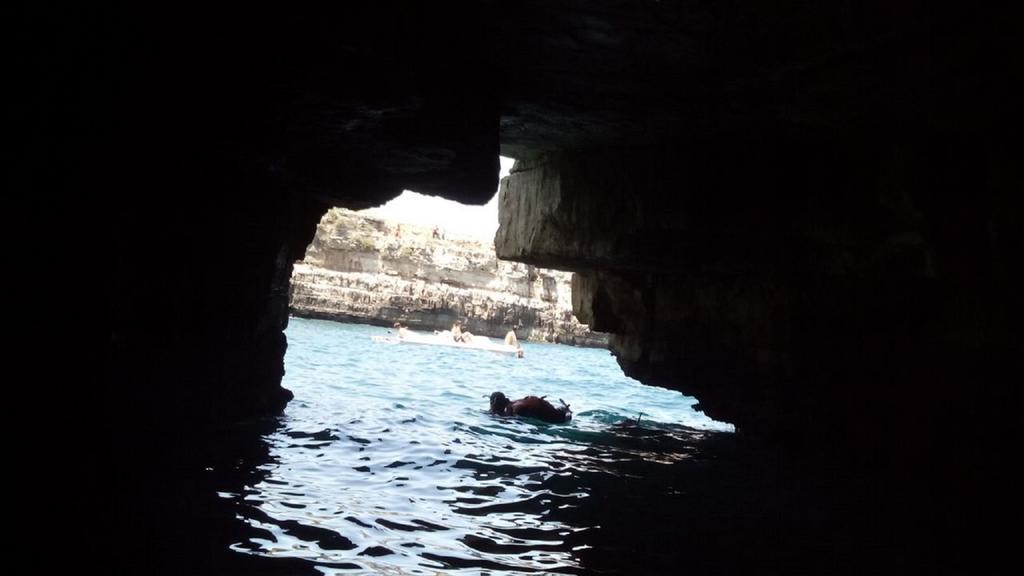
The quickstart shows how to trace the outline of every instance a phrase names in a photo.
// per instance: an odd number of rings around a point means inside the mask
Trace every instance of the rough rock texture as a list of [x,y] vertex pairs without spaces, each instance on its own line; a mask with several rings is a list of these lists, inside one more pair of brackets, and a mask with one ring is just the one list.
[[336,208],[324,216],[302,262],[296,265],[291,280],[290,308],[295,315],[370,323],[389,327],[397,320],[414,330],[447,330],[457,318],[465,321],[469,332],[501,339],[513,328],[520,340],[544,341],[586,346],[607,346],[607,335],[592,332],[572,315],[570,273],[496,259],[493,246],[469,239],[435,238],[431,229],[385,221]]
[[[1011,74],[988,74],[991,69],[1014,70],[1008,21],[877,3],[769,6],[620,1],[523,3],[364,3],[269,10],[204,9],[200,19],[185,8],[172,14],[94,8],[31,14],[42,29],[32,122],[29,161],[21,165],[41,198],[68,198],[59,221],[83,244],[103,248],[65,260],[68,273],[95,290],[76,326],[95,326],[76,347],[98,371],[95,387],[110,397],[111,418],[174,430],[181,419],[215,424],[235,415],[275,413],[288,397],[280,388],[287,279],[327,206],[363,207],[384,202],[406,188],[482,204],[496,185],[498,151],[548,166],[547,155],[594,159],[608,165],[574,171],[575,211],[586,227],[561,227],[564,246],[515,248],[515,257],[562,263],[614,275],[689,274],[695,265],[731,271],[744,300],[771,300],[757,310],[755,331],[800,332],[801,324],[773,322],[773,314],[815,322],[837,312],[834,296],[848,296],[871,314],[845,317],[874,326],[865,332],[822,320],[819,333],[842,339],[881,334],[910,344],[946,316],[952,341],[973,341],[995,358],[1020,347],[1005,328],[1019,308],[1009,296],[1010,254],[1020,243],[1009,198],[1020,182],[1005,135],[1015,116]],[[703,353],[688,347],[686,364],[725,379],[769,361],[798,370],[841,371],[850,359],[814,354],[810,335],[805,355],[773,336],[729,336],[709,317]],[[811,377],[788,379],[793,388],[770,406],[790,407],[780,418],[745,386],[716,386],[703,400],[720,417],[765,424],[826,412],[845,400]],[[900,309],[899,297],[920,305],[901,259],[933,255],[937,280],[925,282],[940,313]],[[702,276],[685,290],[728,294],[723,277]],[[852,348],[851,357],[899,356],[893,348]],[[898,396],[910,402],[928,377],[922,374],[916,387],[896,386]],[[653,364],[628,361],[634,374],[658,373]],[[823,274],[827,267],[858,266],[854,274]],[[635,356],[647,349],[626,329]],[[846,281],[870,278],[859,291]]]
[[[905,144],[808,134],[766,139],[698,139],[685,146],[641,151],[551,155],[518,163],[502,185],[496,246],[499,257],[578,270],[573,297],[577,315],[598,330],[614,333],[611,345],[626,373],[642,381],[679,389],[700,399],[705,412],[755,434],[780,438],[790,448],[824,449],[858,439],[843,449],[877,453],[894,434],[913,438],[952,419],[963,409],[984,410],[968,393],[956,404],[937,393],[989,377],[1011,348],[999,348],[1010,332],[1004,289],[1008,263],[989,241],[1009,233],[1005,189],[974,185],[985,207],[971,210],[936,193],[935,186],[970,186],[972,175],[991,171],[992,150],[949,150],[927,179],[907,176],[909,151]],[[870,435],[861,430],[869,412],[874,426]]]
[[[1006,548],[988,541],[983,554],[960,553],[962,541],[935,531],[1002,525],[1013,479],[1003,465],[1020,432],[1021,216],[1019,20],[997,6],[879,2],[685,2],[626,0],[415,2],[379,1],[274,6],[181,5],[31,3],[18,12],[12,113],[25,154],[12,159],[10,230],[23,229],[9,251],[27,257],[24,311],[58,310],[59,322],[24,321],[32,343],[50,342],[60,326],[61,359],[72,375],[49,384],[67,407],[63,428],[92,442],[67,469],[103,470],[105,507],[132,499],[120,490],[144,485],[124,472],[210,441],[210,431],[236,419],[279,413],[290,395],[281,388],[288,279],[328,206],[364,207],[385,202],[406,188],[482,204],[497,185],[498,151],[525,161],[508,186],[524,188],[501,250],[518,259],[585,270],[578,299],[597,328],[615,332],[622,364],[638,377],[695,393],[711,414],[734,421],[752,437],[773,438],[780,454],[823,453],[884,485],[891,480],[907,489],[878,509],[903,511],[900,534],[919,534],[918,550],[960,554],[960,573],[987,573],[969,564]],[[117,534],[146,534],[130,524],[104,527]],[[152,464],[155,478],[171,467]]]

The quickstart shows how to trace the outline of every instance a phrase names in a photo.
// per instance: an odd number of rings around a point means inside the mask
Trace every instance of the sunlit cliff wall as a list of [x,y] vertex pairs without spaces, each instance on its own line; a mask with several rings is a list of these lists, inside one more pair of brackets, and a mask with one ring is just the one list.
[[471,333],[501,338],[513,328],[520,339],[590,346],[607,346],[607,335],[594,333],[573,317],[571,299],[571,274],[497,259],[492,244],[470,239],[435,237],[432,229],[382,220],[335,208],[325,215],[303,261],[295,266],[291,281],[291,309],[296,315],[391,326],[397,320],[415,330],[445,330],[461,318]]

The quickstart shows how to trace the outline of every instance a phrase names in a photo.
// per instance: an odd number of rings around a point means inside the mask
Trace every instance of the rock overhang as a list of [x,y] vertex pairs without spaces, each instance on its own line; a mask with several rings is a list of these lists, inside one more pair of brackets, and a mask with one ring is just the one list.
[[[737,303],[765,311],[758,329],[744,332],[732,312],[684,318],[708,326],[721,321],[733,328],[674,351],[630,344],[636,358],[687,358],[690,371],[736,378],[736,371],[785,361],[791,350],[763,345],[775,312],[759,304],[769,293],[785,294],[782,307],[818,300],[823,309],[843,290],[843,279],[860,278],[862,291],[846,294],[878,318],[888,313],[953,335],[970,332],[975,342],[1006,342],[1006,323],[986,302],[985,294],[1004,294],[1007,246],[1016,238],[1006,200],[1015,173],[998,127],[1011,108],[1007,74],[986,74],[989,69],[1009,69],[1008,26],[933,10],[922,12],[889,3],[761,6],[748,2],[520,2],[429,3],[379,2],[236,11],[225,7],[163,15],[111,12],[103,34],[82,38],[87,54],[118,55],[96,61],[97,77],[78,72],[107,134],[83,149],[82,164],[118,168],[84,188],[104,201],[84,208],[124,238],[151,234],[157,250],[133,249],[110,274],[116,285],[140,284],[119,303],[116,331],[145,351],[150,333],[170,334],[169,341],[237,342],[231,357],[249,357],[255,349],[284,354],[279,332],[288,266],[303,250],[328,203],[357,208],[385,202],[406,188],[478,204],[488,201],[497,183],[498,152],[522,160],[520,181],[531,161],[567,167],[548,158],[594,158],[574,161],[575,221],[552,209],[550,231],[538,231],[535,243],[509,256],[590,270],[610,285],[625,282],[637,293],[628,310],[605,321],[621,328],[624,317],[658,313],[681,292],[709,299],[738,277]],[[898,304],[920,289],[937,305],[949,300],[977,303],[984,319],[979,330],[957,320],[938,327],[921,307],[908,316]],[[158,328],[132,317],[145,310],[150,288],[164,307],[183,311]],[[201,263],[213,252],[229,253],[231,236],[246,237],[247,249],[229,266]],[[221,310],[238,321],[222,326],[189,309],[193,301]],[[196,370],[210,369],[218,355],[180,347]],[[272,389],[275,369],[254,376],[233,359],[231,369]],[[981,179],[987,187],[958,209],[956,199]],[[616,308],[608,293],[589,297],[605,312]],[[667,186],[666,175],[682,171],[683,187]],[[823,317],[864,326],[855,314]],[[810,308],[798,314],[800,325],[817,322]],[[149,217],[151,232],[125,222]],[[884,322],[861,334],[885,335]],[[895,337],[912,344],[915,329]],[[146,356],[141,352],[124,363],[133,367]]]

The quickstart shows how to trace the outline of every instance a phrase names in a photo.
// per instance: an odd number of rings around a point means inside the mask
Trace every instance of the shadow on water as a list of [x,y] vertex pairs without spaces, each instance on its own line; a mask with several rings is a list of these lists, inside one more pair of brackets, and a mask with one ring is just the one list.
[[[499,363],[487,357],[437,358],[432,351],[410,350],[402,360],[367,362],[368,350],[296,349],[288,370],[297,396],[282,417],[236,426],[204,439],[202,452],[167,457],[111,487],[129,507],[113,548],[126,573],[209,574],[560,574],[851,574],[901,571],[899,542],[885,520],[891,500],[876,497],[887,487],[825,467],[781,467],[771,452],[692,416],[695,427],[648,416],[633,426],[640,405],[670,417],[688,414],[680,396],[624,384],[606,385],[618,367],[600,368],[592,351],[531,348],[532,363]],[[486,414],[486,396],[497,383],[511,391],[518,381],[558,391],[589,407],[563,426]],[[366,330],[296,322],[292,336],[300,341],[304,330],[332,330],[318,341],[367,346]],[[576,356],[592,375],[556,372],[567,354]]]
[[[498,435],[508,452],[489,455],[468,453],[450,463],[452,485],[437,485],[452,513],[467,518],[474,530],[423,520],[360,519],[357,512],[333,510],[356,530],[375,532],[383,530],[409,535],[397,547],[413,552],[419,561],[393,573],[467,572],[518,573],[635,573],[638,568],[665,574],[679,561],[678,535],[689,534],[688,542],[709,542],[726,535],[708,523],[707,511],[721,503],[720,484],[702,479],[733,444],[732,436],[667,425],[631,429],[581,430],[530,422],[506,422],[496,418],[495,425],[506,430],[507,436]],[[381,566],[365,560],[391,556],[396,552],[383,544],[361,548],[342,533],[318,526],[314,513],[305,521],[283,519],[265,510],[257,493],[279,487],[276,497],[291,495],[301,500],[303,488],[275,478],[274,438],[289,438],[286,449],[314,449],[343,438],[329,429],[313,433],[288,430],[281,422],[268,421],[231,430],[224,442],[208,454],[199,477],[184,482],[195,490],[194,499],[166,511],[167,517],[180,520],[163,526],[164,557],[177,559],[169,565],[207,573],[314,574],[337,571],[373,571]],[[516,454],[524,427],[567,444],[524,462]],[[444,538],[461,543],[461,549],[439,549],[419,542],[426,533],[451,532]],[[274,547],[286,538],[289,555],[277,555]],[[292,555],[297,548],[318,551],[305,559]],[[735,494],[728,507],[715,512],[727,515],[737,502]],[[327,560],[333,552],[352,561]],[[344,438],[357,444],[366,439]]]
[[[274,463],[266,438],[281,428],[279,419],[270,418],[243,423],[207,436],[200,442],[190,438],[188,450],[146,454],[146,459],[137,459],[128,467],[114,465],[117,471],[110,487],[109,503],[121,509],[104,511],[104,515],[117,520],[108,528],[110,541],[100,553],[113,574],[252,574],[257,575],[300,574],[321,574],[312,565],[295,559],[245,556],[229,549],[235,542],[257,540],[267,534],[252,523],[239,521],[240,506],[236,500],[226,499],[224,489],[243,497],[269,478],[268,468]],[[258,516],[258,511],[247,509],[245,514]]]
[[[884,534],[871,536],[870,509],[853,515],[831,491],[837,479],[824,475],[816,485],[788,485],[776,465],[731,433],[699,431],[676,425],[651,423],[639,428],[583,429],[493,418],[486,428],[507,433],[467,432],[498,441],[499,450],[469,450],[445,463],[422,466],[441,471],[434,501],[451,514],[419,518],[415,512],[395,508],[394,494],[380,496],[381,507],[366,501],[347,507],[344,497],[325,503],[315,487],[301,485],[281,469],[280,451],[320,452],[339,443],[364,448],[366,439],[332,430],[306,431],[289,429],[287,419],[263,421],[233,428],[190,464],[164,471],[139,497],[141,523],[125,528],[146,531],[141,548],[123,551],[128,573],[289,575],[334,573],[463,574],[563,573],[568,574],[611,574],[860,573],[878,556],[888,556]],[[521,437],[550,435],[549,449],[523,457]],[[411,462],[398,461],[387,470],[415,469]]]
[[[274,479],[276,462],[269,437],[287,437],[298,445],[312,446],[341,439],[329,430],[311,434],[291,431],[272,421],[235,430],[209,455],[199,475],[184,482],[193,498],[165,500],[164,523],[155,556],[168,559],[161,566],[171,572],[271,574],[319,574],[325,571],[373,571],[381,565],[365,561],[394,555],[396,548],[411,552],[418,561],[395,573],[460,572],[610,574],[669,573],[682,564],[694,573],[707,573],[735,566],[737,530],[760,531],[772,508],[764,478],[737,475],[734,461],[735,440],[731,435],[699,432],[679,427],[610,430],[606,433],[557,428],[554,435],[573,439],[573,447],[550,452],[544,459],[525,464],[515,459],[514,449],[506,456],[467,455],[452,463],[452,469],[468,471],[469,479],[451,486],[438,486],[446,504],[457,515],[469,518],[474,531],[420,519],[367,521],[343,509],[333,511],[358,531],[407,533],[402,543],[368,546],[362,550],[346,535],[318,525],[314,513],[305,520],[283,519],[265,511],[255,493],[276,486],[301,499],[303,488]],[[444,538],[462,543],[462,551],[419,544],[422,534],[452,532]],[[296,549],[316,550],[318,554],[304,559],[292,555]],[[280,556],[274,546],[287,538],[289,554]],[[746,554],[758,553],[747,545]]]

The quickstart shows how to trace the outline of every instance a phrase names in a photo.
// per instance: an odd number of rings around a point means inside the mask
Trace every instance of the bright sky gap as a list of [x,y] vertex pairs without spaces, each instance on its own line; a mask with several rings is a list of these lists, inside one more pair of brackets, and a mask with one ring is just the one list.
[[[498,226],[497,205],[498,198],[497,191],[488,203],[482,206],[472,206],[441,198],[417,193],[406,189],[401,195],[380,207],[368,209],[360,212],[379,218],[426,227],[440,226],[448,236],[469,237],[479,241],[492,242]],[[510,158],[500,157],[501,172],[498,178],[503,178],[508,175],[515,160]]]

